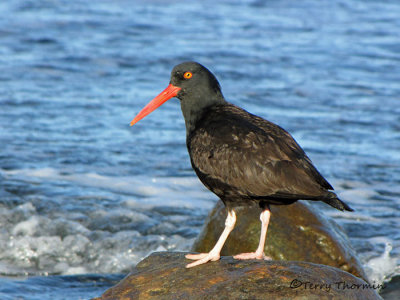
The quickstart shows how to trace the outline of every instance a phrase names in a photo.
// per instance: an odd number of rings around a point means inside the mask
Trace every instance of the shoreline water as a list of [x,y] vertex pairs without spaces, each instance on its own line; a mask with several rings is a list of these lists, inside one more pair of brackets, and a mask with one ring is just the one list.
[[[400,163],[399,108],[396,104],[400,94],[400,49],[398,38],[400,4],[394,0],[379,2],[353,0],[311,1],[206,1],[197,2],[167,1],[161,5],[159,1],[102,1],[90,2],[78,0],[61,3],[43,0],[29,1],[17,0],[0,3],[0,145],[0,275],[0,299],[24,298],[24,292],[40,295],[41,283],[47,282],[55,289],[51,299],[63,299],[68,278],[89,294],[91,289],[116,273],[128,273],[131,267],[151,252],[162,250],[188,250],[217,199],[199,183],[191,168],[185,144],[185,128],[178,101],[172,100],[135,128],[129,126],[130,119],[168,82],[171,68],[182,61],[195,60],[207,66],[218,76],[227,100],[280,125],[293,135],[325,178],[333,185],[341,198],[357,211],[349,216],[314,203],[343,227],[374,282],[393,279],[388,288],[397,287],[400,270]],[[100,273],[100,283],[79,282],[81,274]],[[46,274],[71,274],[59,284],[50,276],[34,277]],[[31,274],[25,281],[12,279],[25,274]]]

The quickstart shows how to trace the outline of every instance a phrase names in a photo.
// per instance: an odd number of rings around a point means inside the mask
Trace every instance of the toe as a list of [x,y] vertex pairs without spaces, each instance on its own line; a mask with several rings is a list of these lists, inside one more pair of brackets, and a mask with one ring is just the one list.
[[252,252],[250,253],[243,253],[233,256],[234,259],[244,260],[247,259],[254,259],[263,260],[261,259],[267,260],[271,260],[271,258],[264,255],[266,254],[262,253]]
[[251,257],[255,257],[254,256],[253,254],[255,253],[243,253],[233,256],[234,259],[250,259]]
[[185,255],[185,258],[193,260],[198,260],[203,258],[207,256],[209,254],[207,253],[202,253],[198,254],[189,254]]
[[209,261],[208,259],[200,259],[196,261],[187,265],[186,264],[186,268],[191,268],[205,263]]

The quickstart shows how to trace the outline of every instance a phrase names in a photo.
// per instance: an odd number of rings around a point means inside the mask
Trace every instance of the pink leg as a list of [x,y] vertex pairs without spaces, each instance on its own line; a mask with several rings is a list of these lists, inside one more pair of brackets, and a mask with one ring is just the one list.
[[235,225],[236,221],[236,215],[234,209],[228,211],[228,215],[225,222],[225,228],[213,249],[209,253],[193,254],[189,254],[185,256],[188,259],[197,260],[192,263],[187,265],[186,268],[190,268],[198,265],[203,264],[209,261],[215,261],[220,259],[220,252],[224,244],[230,233],[233,229]]
[[271,260],[271,258],[266,256],[265,257],[264,250],[267,232],[268,227],[270,218],[270,212],[269,208],[267,208],[260,214],[261,226],[261,231],[259,245],[256,251],[255,252],[238,254],[233,257],[236,259],[258,259]]

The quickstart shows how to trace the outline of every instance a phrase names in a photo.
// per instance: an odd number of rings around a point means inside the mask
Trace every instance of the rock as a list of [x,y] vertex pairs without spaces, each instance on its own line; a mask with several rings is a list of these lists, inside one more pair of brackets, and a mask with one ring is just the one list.
[[[305,202],[297,202],[287,206],[272,206],[270,223],[268,231],[265,249],[265,254],[275,260],[304,261],[327,265],[339,268],[358,277],[368,280],[360,262],[346,235],[340,227],[316,208]],[[260,209],[255,206],[237,210],[237,222],[235,228],[228,238],[221,252],[222,256],[229,256],[245,252],[255,251],[258,245],[261,226],[259,219]],[[208,252],[212,249],[223,230],[226,216],[226,209],[220,200],[209,215],[201,232],[191,250],[195,252]]]
[[231,257],[222,257],[220,261],[212,262],[189,269],[184,268],[188,260],[184,258],[185,253],[167,252],[158,252],[152,254],[137,265],[133,272],[115,286],[106,291],[103,295],[95,300],[162,299],[188,299],[192,300],[201,299],[288,299],[360,299],[364,300],[381,299],[375,290],[377,287],[371,286],[359,278],[339,269],[331,267],[307,262],[279,261],[235,260]]

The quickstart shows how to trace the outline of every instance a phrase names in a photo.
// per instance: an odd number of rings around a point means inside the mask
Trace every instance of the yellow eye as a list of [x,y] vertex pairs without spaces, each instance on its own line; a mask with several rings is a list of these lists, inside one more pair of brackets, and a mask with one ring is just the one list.
[[190,72],[185,72],[183,76],[185,79],[189,79],[194,75]]

